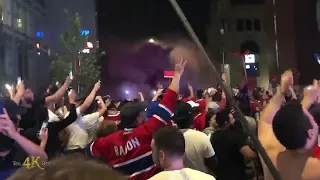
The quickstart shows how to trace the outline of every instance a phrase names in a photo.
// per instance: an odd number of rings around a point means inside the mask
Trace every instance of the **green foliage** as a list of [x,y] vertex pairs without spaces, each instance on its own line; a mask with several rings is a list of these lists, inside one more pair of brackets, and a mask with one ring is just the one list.
[[[64,50],[58,54],[56,54],[55,58],[52,62],[51,66],[51,70],[53,78],[53,82],[59,81],[57,82],[63,83],[65,79],[69,74],[70,70],[72,70],[74,78],[73,88],[77,88],[86,89],[93,84],[99,79],[100,73],[100,67],[97,63],[98,56],[96,52],[82,53],[82,51],[86,46],[87,41],[88,43],[88,37],[82,36],[80,35],[81,29],[80,16],[77,14],[70,16],[66,10],[65,12],[67,17],[68,17],[67,21],[69,26],[60,36],[61,47],[62,46]],[[81,71],[77,72],[76,65],[79,59],[80,63],[80,70]]]

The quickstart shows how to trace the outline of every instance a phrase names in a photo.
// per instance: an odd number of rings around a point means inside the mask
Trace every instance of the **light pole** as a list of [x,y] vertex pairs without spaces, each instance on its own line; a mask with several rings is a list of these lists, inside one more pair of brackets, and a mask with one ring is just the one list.
[[276,0],[273,0],[273,6],[274,10],[273,19],[274,25],[275,41],[276,60],[277,68],[279,68],[279,58],[278,47],[277,32],[277,23],[276,8]]
[[220,31],[222,42],[222,65],[223,63],[222,67],[222,71],[224,74],[225,70],[225,57],[224,42],[224,29],[222,29],[224,28],[220,29]]

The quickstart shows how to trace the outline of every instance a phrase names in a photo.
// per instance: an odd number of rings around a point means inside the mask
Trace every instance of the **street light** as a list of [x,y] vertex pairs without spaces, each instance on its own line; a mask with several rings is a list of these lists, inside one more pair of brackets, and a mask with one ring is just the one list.
[[127,90],[125,90],[125,94],[128,95],[129,93],[129,91]]
[[149,38],[149,43],[155,43],[155,41],[152,37],[150,40]]

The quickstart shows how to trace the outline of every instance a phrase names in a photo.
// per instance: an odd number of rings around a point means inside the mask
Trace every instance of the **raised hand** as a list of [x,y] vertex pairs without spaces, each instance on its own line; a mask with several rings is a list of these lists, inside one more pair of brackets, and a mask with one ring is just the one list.
[[284,72],[281,76],[280,88],[280,92],[283,94],[285,94],[289,92],[290,86],[292,86],[294,82],[293,75],[292,71],[290,70],[288,70]]
[[96,91],[98,91],[100,89],[101,85],[101,81],[99,80],[94,86],[93,90]]
[[46,141],[47,141],[48,137],[48,128],[43,128],[42,131],[41,136],[41,140]]
[[183,59],[182,55],[181,58],[180,56],[177,62],[176,61],[175,69],[175,73],[178,75],[182,75],[184,71],[187,61]]
[[10,137],[11,139],[15,139],[16,135],[19,135],[18,130],[12,121],[9,117],[5,108],[3,108],[3,110],[4,114],[1,114],[0,117],[0,132],[6,136]]
[[72,83],[72,78],[69,76],[67,76],[64,84],[68,86]]
[[76,98],[76,94],[74,90],[70,90],[69,95],[69,103],[71,104],[75,104]]
[[302,101],[303,107],[307,109],[313,104],[318,101],[319,93],[319,87],[318,82],[319,81],[315,80],[313,81],[313,85],[309,86],[304,89],[304,96]]

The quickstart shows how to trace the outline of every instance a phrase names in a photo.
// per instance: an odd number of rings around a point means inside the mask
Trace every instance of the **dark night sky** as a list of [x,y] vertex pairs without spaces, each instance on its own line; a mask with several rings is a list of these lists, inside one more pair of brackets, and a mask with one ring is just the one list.
[[[137,39],[145,37],[155,36],[159,34],[175,32],[185,32],[183,26],[168,0],[98,0],[97,6],[98,14],[98,30],[101,44],[104,44],[103,40],[105,36],[115,35],[126,40]],[[206,28],[209,18],[210,0],[177,0],[197,34],[204,43],[206,39]]]
[[[181,22],[168,0],[97,0],[98,22],[98,31],[100,44],[100,48],[107,51],[107,55],[101,59],[102,65],[102,79],[105,80],[105,85],[110,88],[109,83],[123,90],[124,86],[129,87],[135,86],[137,91],[141,90],[138,88],[147,89],[152,89],[154,86],[145,82],[156,82],[164,79],[162,72],[170,67],[168,57],[161,49],[151,44],[147,44],[138,52],[133,53],[126,51],[126,47],[133,48],[133,43],[140,40],[144,40],[162,35],[176,36],[178,34],[187,35]],[[178,0],[178,2],[201,41],[206,44],[206,37],[207,25],[209,20],[210,0]],[[150,77],[156,78],[149,80]]]

